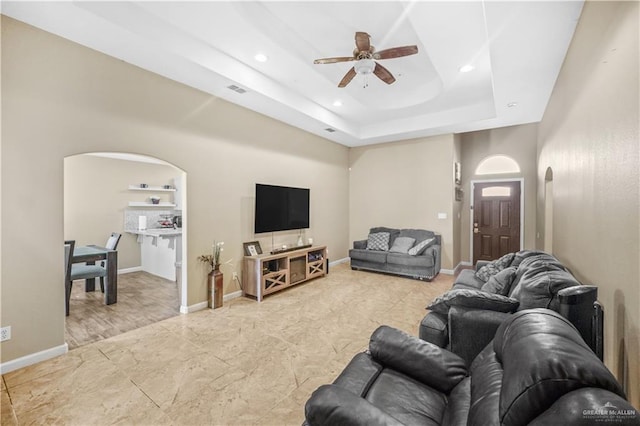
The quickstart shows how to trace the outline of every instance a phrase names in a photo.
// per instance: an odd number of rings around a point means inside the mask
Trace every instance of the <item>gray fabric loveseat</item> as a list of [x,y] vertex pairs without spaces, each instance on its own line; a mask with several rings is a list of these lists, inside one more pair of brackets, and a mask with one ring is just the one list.
[[427,308],[430,312],[425,316],[420,325],[419,335],[422,339],[448,349],[459,355],[469,363],[492,338],[498,326],[515,312],[533,308],[547,308],[560,313],[572,322],[592,350],[602,359],[602,310],[597,300],[597,287],[582,285],[561,262],[551,255],[538,251],[525,250],[508,254],[493,262],[478,262],[475,270],[464,270],[457,276],[452,289],[435,299]]
[[416,229],[397,229],[382,227],[370,228],[367,240],[354,241],[353,248],[349,252],[352,270],[363,270],[388,273],[405,276],[417,279],[430,281],[439,273],[441,262],[441,236],[431,231]]

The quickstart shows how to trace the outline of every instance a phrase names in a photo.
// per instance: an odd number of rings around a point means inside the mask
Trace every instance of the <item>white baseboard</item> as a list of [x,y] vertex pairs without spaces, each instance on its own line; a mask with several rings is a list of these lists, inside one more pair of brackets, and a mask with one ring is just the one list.
[[242,291],[240,290],[237,291],[232,293],[226,294],[223,297],[223,301],[228,301],[242,296]]
[[456,274],[460,272],[460,270],[466,267],[474,265],[470,262],[466,261],[461,261],[456,267],[454,270],[454,271]]
[[448,275],[454,275],[454,270],[441,268],[439,272],[440,273]]
[[119,269],[117,273],[120,274],[124,274],[142,271],[142,267],[140,266],[136,267],[133,267],[129,268]]
[[68,352],[68,344],[64,343],[63,345],[58,346],[28,355],[0,364],[0,374],[5,374],[15,370],[29,366],[62,355]]
[[208,307],[208,303],[209,302],[205,301],[193,305],[187,306],[180,306],[180,313],[185,314],[186,314],[190,313],[209,308]]
[[343,263],[349,262],[350,260],[349,256],[344,258],[333,261],[330,261],[329,264],[331,266],[337,265]]

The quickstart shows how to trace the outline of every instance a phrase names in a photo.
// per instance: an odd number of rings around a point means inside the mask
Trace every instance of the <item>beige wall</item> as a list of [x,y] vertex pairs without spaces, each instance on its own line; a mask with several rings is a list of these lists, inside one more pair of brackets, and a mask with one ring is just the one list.
[[[472,262],[470,244],[471,238],[470,211],[471,180],[482,180],[524,178],[524,248],[536,248],[536,197],[537,177],[536,173],[537,137],[537,124],[529,124],[461,134],[462,168],[462,187],[464,191],[464,196],[461,211],[461,261],[466,262]],[[498,154],[506,155],[512,158],[519,164],[521,173],[513,174],[476,175],[475,171],[480,162],[487,157]]]
[[[350,178],[349,182],[350,196],[349,202],[350,208],[349,233],[351,241],[366,239],[369,228],[376,226],[386,226],[396,228],[417,228],[431,230],[441,234],[443,243],[442,268],[453,269],[453,184],[454,140],[453,134],[400,142],[353,148],[350,152]],[[447,219],[438,219],[438,213],[447,213]]]
[[624,385],[635,407],[640,407],[640,265],[639,150],[639,97],[639,2],[589,2],[585,4],[574,38],[543,119],[539,126],[538,197],[538,231],[544,236],[544,176],[549,166],[553,171],[553,253],[571,268],[581,281],[597,285],[605,313],[605,362]]
[[[311,228],[308,232],[318,243],[328,245],[332,259],[346,258],[348,244],[348,149],[344,147],[140,69],[3,16],[2,21],[2,276],[1,324],[12,326],[12,340],[2,343],[2,363],[64,344],[63,249],[63,166],[65,157],[86,152],[126,152],[152,156],[168,162],[187,172],[187,243],[188,305],[206,301],[206,271],[195,257],[210,252],[213,240],[226,241],[223,260],[232,262],[222,268],[225,273],[225,292],[237,291],[238,287],[231,281],[231,271],[241,272],[242,242],[253,238],[252,223],[254,184],[260,182],[311,188]],[[289,235],[290,243],[295,242],[295,235]]]
[[152,186],[160,186],[173,183],[173,178],[183,173],[174,167],[165,165],[123,160],[86,155],[79,155],[64,158],[64,239],[74,239],[78,245],[95,244],[103,246],[111,232],[117,232],[122,234],[118,247],[118,270],[141,266],[140,253],[140,246],[135,235],[124,233],[124,213],[130,201],[145,201],[151,195],[159,195],[164,203],[171,201],[171,193],[156,193],[129,191],[128,186],[133,184],[146,183]]

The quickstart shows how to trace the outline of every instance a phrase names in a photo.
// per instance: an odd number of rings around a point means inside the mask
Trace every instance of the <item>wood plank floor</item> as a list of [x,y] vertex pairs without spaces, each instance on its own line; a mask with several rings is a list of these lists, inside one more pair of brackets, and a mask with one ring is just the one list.
[[100,290],[98,280],[96,280],[96,291],[88,293],[84,292],[84,281],[76,281],[73,286],[70,302],[70,315],[66,318],[65,339],[71,349],[111,337],[175,316],[179,315],[179,297],[176,283],[144,272],[134,272],[118,275],[118,303],[110,305],[104,305],[103,294]]

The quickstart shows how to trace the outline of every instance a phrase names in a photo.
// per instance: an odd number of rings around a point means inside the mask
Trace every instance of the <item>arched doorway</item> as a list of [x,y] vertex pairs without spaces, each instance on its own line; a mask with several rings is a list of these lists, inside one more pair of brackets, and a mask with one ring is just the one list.
[[[75,281],[72,287],[69,315],[66,319],[65,340],[71,349],[177,315],[186,304],[186,272],[182,267],[186,244],[186,205],[186,172],[168,163],[153,157],[122,153],[85,153],[64,158],[64,240],[75,240],[77,247],[93,245],[103,246],[108,235],[114,232],[122,234],[118,246],[117,302],[107,306],[98,286],[94,292],[86,291],[84,280]],[[182,228],[174,229],[173,223],[176,216],[181,216]]]
[[553,251],[553,172],[550,166],[548,167],[545,174],[544,199],[544,251],[551,254]]

